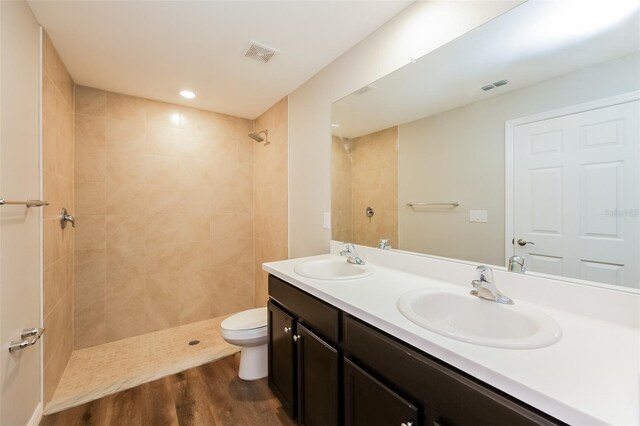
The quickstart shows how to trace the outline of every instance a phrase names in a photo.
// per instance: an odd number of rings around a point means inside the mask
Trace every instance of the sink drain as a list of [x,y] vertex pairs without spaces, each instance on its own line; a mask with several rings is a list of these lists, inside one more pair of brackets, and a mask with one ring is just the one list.
[[188,345],[192,346],[197,345],[201,342],[198,340],[193,340],[189,342]]

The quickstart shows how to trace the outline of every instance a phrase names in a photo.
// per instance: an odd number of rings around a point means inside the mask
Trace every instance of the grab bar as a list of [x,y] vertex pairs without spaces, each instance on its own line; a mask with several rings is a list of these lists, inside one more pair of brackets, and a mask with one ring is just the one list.
[[35,207],[48,206],[49,202],[48,201],[36,200],[14,201],[9,201],[5,200],[2,198],[0,198],[0,205],[25,205],[28,207]]
[[456,202],[446,202],[438,203],[418,202],[409,202],[405,205],[409,207],[424,206],[447,206],[458,207],[460,203]]

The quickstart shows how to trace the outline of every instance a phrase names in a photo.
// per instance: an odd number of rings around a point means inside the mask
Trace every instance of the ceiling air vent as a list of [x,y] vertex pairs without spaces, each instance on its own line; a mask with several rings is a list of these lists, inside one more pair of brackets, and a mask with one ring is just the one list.
[[495,88],[503,86],[509,83],[509,80],[505,79],[503,79],[481,87],[482,90],[484,91],[488,91]]
[[376,87],[372,85],[368,85],[359,89],[354,92],[356,94],[361,95],[369,91],[376,89]]
[[266,46],[257,43],[253,41],[250,41],[244,53],[245,57],[259,61],[263,63],[268,63],[277,52],[276,50]]

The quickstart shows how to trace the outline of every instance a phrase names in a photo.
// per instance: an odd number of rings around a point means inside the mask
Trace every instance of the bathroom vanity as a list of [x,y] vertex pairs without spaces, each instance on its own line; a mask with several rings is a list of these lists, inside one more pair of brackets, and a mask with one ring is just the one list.
[[441,425],[547,425],[563,423],[417,349],[270,274],[269,282],[269,384],[287,412],[302,425]]
[[[310,278],[298,273],[303,264],[346,261],[338,255],[342,245],[332,241],[331,254],[267,263],[262,266],[269,274],[269,384],[287,412],[300,424],[372,425],[379,424],[413,425],[626,424],[637,424],[640,418],[637,347],[639,339],[636,321],[638,295],[613,292],[602,288],[578,286],[524,274],[514,274],[498,269],[494,270],[499,289],[514,300],[514,307],[535,309],[552,318],[563,332],[560,340],[539,347],[491,346],[462,341],[434,332],[411,321],[400,310],[402,296],[419,291],[438,291],[469,295],[476,265],[358,246],[358,251],[374,272],[367,277],[347,280]],[[457,299],[453,298],[445,310],[455,312]],[[478,323],[486,322],[488,318],[474,311]],[[589,317],[594,310],[600,311],[600,319]]]

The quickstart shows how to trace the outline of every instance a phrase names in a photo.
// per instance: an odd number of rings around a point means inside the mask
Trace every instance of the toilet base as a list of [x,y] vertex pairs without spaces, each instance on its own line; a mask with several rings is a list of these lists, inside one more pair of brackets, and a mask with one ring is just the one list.
[[268,376],[268,359],[267,344],[266,344],[256,346],[242,347],[239,371],[239,378],[247,381],[260,379]]

